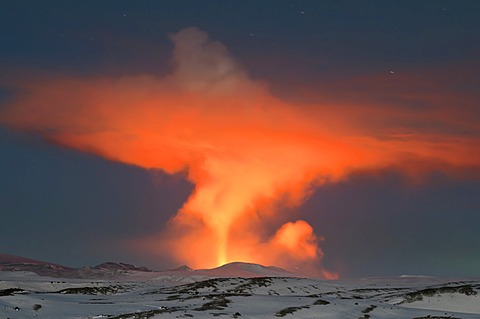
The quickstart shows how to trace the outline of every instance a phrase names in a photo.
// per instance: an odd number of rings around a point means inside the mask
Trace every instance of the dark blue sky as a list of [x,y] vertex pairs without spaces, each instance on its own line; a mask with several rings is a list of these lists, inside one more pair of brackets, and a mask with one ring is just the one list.
[[[418,111],[418,120],[394,119],[372,121],[372,128],[381,137],[392,124],[424,132],[437,132],[478,141],[480,113],[480,1],[114,1],[6,1],[0,3],[0,111],[7,109],[18,92],[16,84],[34,74],[58,74],[81,78],[99,76],[118,77],[141,74],[166,75],[172,71],[171,57],[173,46],[167,35],[192,26],[198,27],[226,46],[233,57],[251,77],[266,82],[276,97],[307,108],[319,101],[341,101],[382,104],[385,109]],[[2,124],[0,133],[0,252],[76,266],[99,263],[108,260],[142,264],[158,269],[175,266],[167,256],[163,259],[121,249],[118,242],[156,233],[181,206],[194,188],[183,174],[173,175],[107,160],[98,156],[54,145],[32,132],[20,132]],[[364,276],[418,274],[449,276],[480,276],[480,181],[477,167],[471,165],[454,171],[428,170],[420,180],[414,180],[396,167],[386,167],[379,170],[354,172],[348,179],[318,187],[306,202],[285,215],[295,215],[309,222],[325,240],[321,245],[325,253],[323,264],[345,276]],[[455,121],[436,121],[419,110],[435,114],[455,114]]]

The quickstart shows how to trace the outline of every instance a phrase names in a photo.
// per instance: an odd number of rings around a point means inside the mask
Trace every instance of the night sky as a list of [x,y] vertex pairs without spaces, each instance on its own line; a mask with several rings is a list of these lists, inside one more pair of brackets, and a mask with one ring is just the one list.
[[[262,236],[272,236],[283,223],[302,219],[312,226],[323,254],[320,267],[344,277],[401,275],[480,276],[480,1],[473,1],[77,1],[4,1],[0,3],[0,252],[73,266],[93,265],[106,261],[119,261],[163,269],[179,266],[181,258],[175,258],[163,245],[155,255],[132,244],[166,231],[173,238],[170,221],[194,191],[193,162],[180,169],[147,164],[136,158],[127,158],[91,140],[78,142],[63,134],[83,134],[88,121],[88,135],[105,127],[95,122],[93,129],[89,121],[100,114],[108,118],[114,107],[99,111],[97,102],[82,102],[95,94],[105,99],[100,86],[114,96],[119,105],[130,96],[118,89],[116,79],[134,79],[122,85],[157,82],[171,101],[176,101],[164,87],[171,77],[181,78],[179,57],[203,34],[223,45],[222,55],[200,61],[235,63],[235,78],[250,92],[252,86],[286,109],[311,119],[312,128],[289,122],[279,129],[288,141],[288,132],[317,132],[370,138],[363,150],[376,149],[369,161],[341,166],[341,170],[321,170],[328,178],[313,184],[319,173],[300,185],[309,189],[294,204],[283,204],[277,195],[273,207],[255,202],[259,210],[275,209],[275,215],[258,213],[265,221]],[[196,64],[193,74],[188,68],[188,83],[203,84],[205,70]],[[207,124],[227,117],[212,107],[201,117]],[[79,110],[63,113],[61,105],[46,105],[69,98]],[[219,124],[217,135],[234,136],[227,124]],[[59,98],[44,97],[57,86]],[[277,185],[280,192],[292,194],[296,191]],[[144,110],[134,103],[128,108]],[[215,77],[215,86],[225,83]]]

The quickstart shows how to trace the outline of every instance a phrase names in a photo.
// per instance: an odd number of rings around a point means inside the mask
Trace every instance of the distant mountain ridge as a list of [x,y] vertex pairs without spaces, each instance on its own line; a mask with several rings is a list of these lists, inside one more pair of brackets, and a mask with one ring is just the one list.
[[93,267],[94,269],[117,270],[125,270],[138,271],[151,272],[154,270],[151,270],[144,266],[138,267],[134,265],[125,263],[107,262],[103,263]]
[[48,262],[41,261],[23,257],[13,255],[5,254],[1,254],[0,252],[0,265],[17,264],[21,264],[42,265],[51,265],[57,267],[64,268],[66,269],[71,267],[64,266]]
[[0,254],[0,271],[23,271],[32,272],[42,276],[73,278],[109,278],[121,276],[129,272],[154,272],[146,267],[138,267],[130,264],[124,263],[107,262],[91,267],[74,268],[43,261],[40,261],[28,258],[5,254]]
[[5,254],[0,254],[0,271],[22,271],[33,272],[42,275],[57,276],[72,270],[72,268],[56,264],[17,256]]
[[109,279],[143,273],[147,276],[152,277],[175,276],[191,276],[214,277],[243,277],[247,278],[260,277],[298,277],[298,275],[277,267],[241,262],[234,262],[211,269],[200,269],[194,270],[185,265],[170,270],[156,271],[143,267],[139,267],[125,263],[107,262],[91,267],[72,268],[52,263],[16,256],[4,254],[0,254],[0,271],[25,271],[35,273],[41,276],[46,276],[60,278],[86,278]]

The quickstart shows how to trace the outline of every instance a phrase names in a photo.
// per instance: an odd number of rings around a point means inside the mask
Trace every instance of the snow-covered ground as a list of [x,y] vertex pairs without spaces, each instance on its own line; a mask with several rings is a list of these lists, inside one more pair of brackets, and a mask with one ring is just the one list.
[[[236,264],[223,269],[219,272],[210,271],[196,272],[187,269],[159,272],[128,271],[113,279],[59,278],[47,277],[24,271],[0,271],[0,318],[118,318],[249,318],[353,318],[357,319],[378,318],[460,318],[467,319],[480,318],[480,280],[450,280],[427,277],[377,278],[330,281],[290,277],[254,277],[255,271],[268,276],[268,271],[255,265]],[[247,275],[251,278],[235,277],[236,274]]]

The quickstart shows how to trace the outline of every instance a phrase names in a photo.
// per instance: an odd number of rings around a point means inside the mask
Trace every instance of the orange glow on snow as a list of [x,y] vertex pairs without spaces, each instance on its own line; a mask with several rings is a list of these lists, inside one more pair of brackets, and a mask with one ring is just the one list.
[[[363,123],[377,106],[365,110],[329,104],[306,107],[289,104],[273,96],[263,83],[251,80],[234,62],[220,43],[209,40],[205,33],[191,28],[170,36],[175,44],[174,59],[177,71],[166,77],[134,76],[117,79],[90,79],[56,78],[32,80],[19,86],[27,93],[18,96],[9,109],[0,115],[0,122],[16,128],[35,131],[62,145],[98,154],[110,159],[147,168],[158,168],[170,173],[185,171],[195,186],[195,190],[167,226],[156,236],[138,240],[136,247],[154,254],[172,254],[177,261],[196,268],[214,267],[232,261],[254,262],[294,269],[298,266],[329,279],[339,276],[322,268],[320,264],[323,254],[319,244],[322,240],[307,222],[300,220],[279,224],[275,219],[279,206],[294,206],[302,203],[314,187],[346,178],[351,171],[379,169],[392,165],[408,168],[417,160],[431,161],[441,166],[478,165],[479,159],[471,153],[480,146],[477,139],[423,134],[416,132],[390,134],[389,139],[382,139],[370,134]],[[268,231],[264,223],[275,226],[276,232]]]

